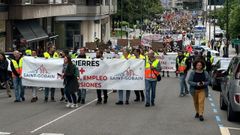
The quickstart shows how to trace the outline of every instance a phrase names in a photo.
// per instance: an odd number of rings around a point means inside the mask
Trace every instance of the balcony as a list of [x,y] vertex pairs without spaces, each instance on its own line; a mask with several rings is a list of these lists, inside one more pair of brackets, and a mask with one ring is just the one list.
[[77,5],[77,15],[84,16],[97,16],[108,15],[113,14],[117,12],[117,6],[102,6],[104,5],[98,6],[91,6],[81,5]]
[[0,3],[0,20],[7,20],[8,18],[8,5],[6,4]]
[[19,19],[21,20],[39,18],[48,17],[59,16],[63,16],[76,14],[76,5],[68,3],[68,0],[14,0],[10,3],[10,7],[9,13],[10,18],[8,19]]

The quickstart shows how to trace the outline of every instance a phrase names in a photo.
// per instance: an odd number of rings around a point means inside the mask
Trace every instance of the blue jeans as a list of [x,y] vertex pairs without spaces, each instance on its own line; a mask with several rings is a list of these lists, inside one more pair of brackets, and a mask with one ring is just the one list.
[[16,100],[20,101],[20,98],[24,98],[24,92],[25,94],[24,89],[24,87],[22,85],[22,79],[18,77],[14,78],[13,79],[15,93],[15,96]]
[[151,103],[154,104],[156,91],[156,87],[157,81],[145,80],[145,85],[146,89],[145,87],[146,93],[146,103],[149,104],[150,104],[150,99],[151,101]]
[[51,99],[54,99],[55,92],[55,88],[45,88],[45,98],[48,98],[49,94],[49,89],[51,92]]
[[186,74],[180,74],[179,81],[180,79],[180,94],[186,94],[184,93],[188,92],[187,84],[186,83],[186,79],[185,81],[186,77]]
[[79,89],[77,95],[78,93],[78,98],[82,99],[80,100],[85,100],[86,98],[86,89]]
[[[119,101],[123,101],[123,92],[125,91],[121,90],[118,90],[119,100]],[[129,101],[131,91],[127,90],[126,91],[126,101]]]
[[67,97],[68,102],[76,104],[77,102],[77,98],[75,93],[70,94],[68,90],[66,89],[64,89],[66,97]]

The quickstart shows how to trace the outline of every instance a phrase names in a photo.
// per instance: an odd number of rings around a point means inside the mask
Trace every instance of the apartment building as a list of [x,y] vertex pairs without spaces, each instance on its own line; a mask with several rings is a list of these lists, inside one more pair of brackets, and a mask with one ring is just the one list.
[[183,0],[183,8],[189,10],[202,10],[202,8],[203,0]]
[[9,0],[8,4],[9,8],[7,26],[6,34],[7,38],[6,46],[5,51],[11,51],[11,49],[24,49],[27,47],[44,51],[48,42],[55,42],[56,37],[59,36],[55,32],[55,24],[54,17],[59,16],[72,15],[76,14],[76,5],[69,3],[69,0]]
[[111,15],[116,13],[117,11],[117,0],[69,0],[70,3],[72,3],[76,4],[77,10],[75,15],[61,16],[55,17],[56,24],[55,27],[56,33],[58,33],[59,37],[57,41],[57,45],[62,48],[69,48],[85,46],[86,41],[87,42],[94,42],[96,38],[101,40],[102,41],[106,42],[110,39],[111,27]]
[[6,0],[0,0],[0,50],[5,51],[6,37],[6,22],[8,19],[8,1]]

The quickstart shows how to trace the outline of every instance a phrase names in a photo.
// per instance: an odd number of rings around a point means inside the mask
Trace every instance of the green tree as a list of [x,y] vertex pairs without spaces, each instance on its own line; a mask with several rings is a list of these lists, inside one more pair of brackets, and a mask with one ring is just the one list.
[[[161,6],[160,0],[118,0],[118,9],[117,14],[113,15],[114,21],[121,21],[121,14],[124,22],[125,21],[126,21],[130,23],[130,25],[135,25],[137,20],[141,22],[142,19],[148,19],[153,17],[157,14],[158,14],[162,13],[163,9]],[[121,4],[123,4],[123,7],[121,7]]]

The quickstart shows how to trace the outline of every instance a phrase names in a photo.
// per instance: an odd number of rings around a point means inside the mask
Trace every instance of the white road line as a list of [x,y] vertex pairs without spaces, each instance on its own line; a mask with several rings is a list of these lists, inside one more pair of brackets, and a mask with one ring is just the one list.
[[240,128],[229,127],[225,127],[231,130],[239,130],[240,132]]
[[[35,129],[30,132],[33,133],[34,133],[39,130],[57,121],[75,112],[82,109],[87,106],[91,104],[96,101],[97,101],[97,98],[88,103],[84,105],[69,112],[51,121]],[[108,94],[112,93],[112,91],[108,93]]]
[[0,132],[0,135],[10,135],[12,133],[6,132]]
[[65,134],[57,133],[43,133],[41,134],[39,135],[63,135]]
[[223,127],[219,127],[220,129],[221,135],[231,135],[228,129],[229,128]]

